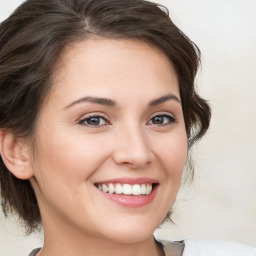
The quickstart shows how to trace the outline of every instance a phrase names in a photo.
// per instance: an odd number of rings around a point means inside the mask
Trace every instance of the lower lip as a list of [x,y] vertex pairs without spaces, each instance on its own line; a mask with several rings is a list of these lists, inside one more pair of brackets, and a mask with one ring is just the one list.
[[152,191],[149,195],[137,196],[128,195],[118,194],[112,194],[106,193],[100,190],[98,190],[104,197],[120,205],[128,207],[141,207],[150,204],[154,199],[155,198],[158,186],[159,185],[155,185],[153,190]]

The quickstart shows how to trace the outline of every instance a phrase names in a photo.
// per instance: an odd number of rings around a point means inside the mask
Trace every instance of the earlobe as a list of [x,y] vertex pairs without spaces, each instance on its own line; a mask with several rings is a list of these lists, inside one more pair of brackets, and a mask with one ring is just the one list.
[[20,179],[28,179],[32,177],[33,175],[29,159],[29,155],[28,146],[22,140],[14,138],[14,137],[10,130],[0,129],[0,151],[1,157],[4,163],[10,172],[15,176]]

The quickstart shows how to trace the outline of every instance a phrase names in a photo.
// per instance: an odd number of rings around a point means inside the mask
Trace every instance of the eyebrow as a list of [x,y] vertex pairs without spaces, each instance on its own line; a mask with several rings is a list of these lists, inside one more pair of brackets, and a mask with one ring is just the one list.
[[89,102],[90,103],[94,103],[102,105],[111,107],[115,107],[115,108],[117,107],[117,103],[114,101],[110,99],[106,98],[93,97],[87,96],[89,97],[84,97],[77,100],[73,102],[65,107],[63,108],[65,109],[69,108],[77,104]]
[[181,100],[173,94],[169,94],[165,95],[159,98],[155,99],[149,102],[151,103],[147,104],[151,107],[158,105],[170,100],[173,100],[179,103],[180,104],[181,104]]
[[[105,106],[117,108],[117,103],[114,101],[110,99],[106,98],[95,97],[87,96],[88,97],[83,97],[71,103],[65,107],[63,108],[66,109],[67,109],[77,104],[86,103],[86,102],[99,104]],[[181,103],[180,99],[173,94],[168,94],[153,100],[149,102],[148,106],[151,107],[161,104],[169,100],[173,100],[181,104]]]

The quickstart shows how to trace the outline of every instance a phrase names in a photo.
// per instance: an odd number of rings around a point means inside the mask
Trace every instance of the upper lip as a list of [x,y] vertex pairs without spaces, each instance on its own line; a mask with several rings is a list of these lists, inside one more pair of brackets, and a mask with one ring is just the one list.
[[138,178],[130,177],[120,177],[122,178],[117,178],[105,180],[99,181],[94,184],[101,184],[114,183],[129,184],[133,185],[134,184],[143,184],[148,183],[150,184],[159,183],[157,179],[146,177],[136,177]]

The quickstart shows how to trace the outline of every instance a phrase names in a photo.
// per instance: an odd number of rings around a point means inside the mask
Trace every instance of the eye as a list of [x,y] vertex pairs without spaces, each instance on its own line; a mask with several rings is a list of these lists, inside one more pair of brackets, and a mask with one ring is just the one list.
[[168,114],[159,114],[154,116],[149,120],[148,124],[159,125],[157,126],[172,124],[172,123],[176,122],[176,120],[172,115]]
[[99,127],[109,124],[109,123],[103,116],[97,115],[93,115],[85,117],[83,119],[79,121],[79,125],[80,124],[91,127]]

